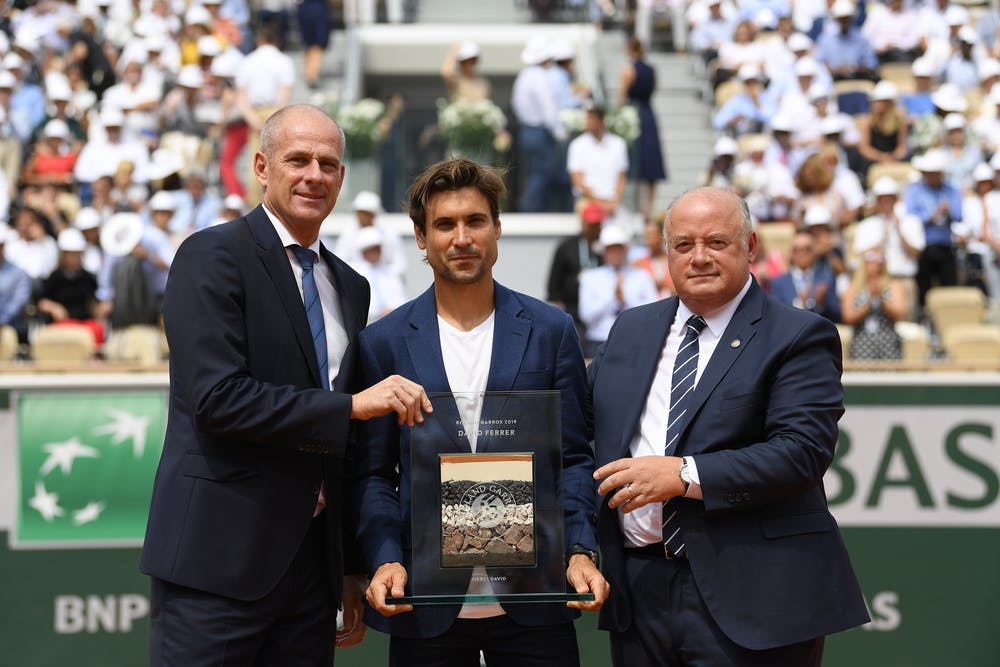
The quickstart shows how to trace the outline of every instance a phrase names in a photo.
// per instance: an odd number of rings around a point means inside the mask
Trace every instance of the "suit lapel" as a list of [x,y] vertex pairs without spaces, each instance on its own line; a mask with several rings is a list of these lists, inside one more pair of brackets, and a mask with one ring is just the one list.
[[[442,356],[433,285],[414,301],[409,322],[409,330],[405,332],[405,343],[416,377],[412,379],[432,392],[434,388],[443,387],[450,391]],[[433,416],[444,429],[452,446],[442,451],[471,453],[471,447],[467,438],[459,435],[454,425],[460,422],[459,414],[454,400],[438,398],[434,403],[435,409]]]
[[[643,397],[639,400],[630,401],[625,405],[626,413],[623,423],[625,427],[621,434],[620,450],[623,456],[627,455],[629,446],[638,428],[640,418],[658,366],[665,342],[678,307],[678,299],[674,297],[659,302],[656,307],[651,309],[649,319],[638,327],[638,338],[632,342],[635,349],[631,378],[640,391],[627,393],[632,396]],[[627,384],[633,384],[627,380]]]
[[693,452],[685,446],[687,441],[684,435],[690,428],[704,403],[723,379],[731,367],[747,348],[750,341],[757,332],[757,323],[762,319],[765,296],[755,281],[735,312],[719,341],[711,358],[694,390],[689,408],[691,415],[688,421],[678,449],[687,455]]
[[286,251],[262,207],[258,206],[245,217],[258,246],[258,255],[277,292],[280,301],[291,323],[298,344],[309,367],[316,386],[321,387],[326,385],[325,381],[320,382],[318,363],[301,295],[293,274]]

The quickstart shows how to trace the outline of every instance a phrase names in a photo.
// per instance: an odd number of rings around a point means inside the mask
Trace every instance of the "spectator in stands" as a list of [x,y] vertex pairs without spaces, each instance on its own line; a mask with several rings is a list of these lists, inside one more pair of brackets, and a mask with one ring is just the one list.
[[379,229],[373,226],[360,228],[355,240],[362,260],[350,263],[351,267],[368,281],[371,291],[371,295],[368,314],[368,324],[376,321],[407,301],[404,284],[401,275],[390,266],[382,261],[381,254],[382,236]]
[[201,91],[205,82],[201,69],[195,65],[186,65],[181,68],[177,78],[176,86],[166,94],[158,108],[160,140],[159,146],[178,154],[187,166],[207,167],[212,152],[205,144],[206,127],[199,117],[199,106],[201,102]]
[[[242,43],[242,39],[239,28],[235,21],[231,18],[223,16],[221,13],[222,0],[202,0],[202,4],[208,12],[210,16],[210,20],[211,34],[220,41],[223,48],[230,47],[234,47],[239,48]],[[308,17],[310,21],[315,17]]]
[[816,268],[815,240],[808,231],[802,230],[797,232],[793,238],[789,258],[789,270],[770,281],[770,294],[783,303],[802,309],[814,312],[834,322],[840,322],[840,304],[837,294],[834,274],[826,267]]
[[79,155],[79,148],[74,149],[73,142],[68,125],[62,120],[57,118],[48,121],[39,140],[34,144],[34,148],[24,166],[21,179],[23,183],[33,185],[46,185],[69,186],[73,184],[73,170]]
[[105,90],[115,84],[116,78],[113,66],[96,33],[96,25],[93,17],[84,16],[81,21],[80,28],[71,33],[70,38],[71,45],[67,55],[68,72],[74,66],[78,67],[82,79],[86,81],[88,87],[98,99],[102,96]]
[[972,192],[962,200],[962,225],[958,235],[965,240],[966,258],[966,284],[980,287],[993,303],[1000,303],[1000,265],[996,262],[1000,254],[1000,192],[995,189],[994,182],[995,176],[993,168],[985,163],[980,163],[974,168],[971,178],[974,186]]
[[16,234],[7,240],[6,251],[8,260],[19,266],[32,280],[37,285],[55,269],[58,263],[58,251],[51,223],[38,210],[28,207],[21,207],[14,216],[14,227]]
[[572,315],[582,340],[585,330],[578,309],[580,291],[579,278],[581,271],[599,266],[602,262],[602,257],[596,246],[601,230],[601,226],[606,217],[606,210],[597,202],[590,202],[581,207],[579,215],[580,221],[580,231],[577,235],[563,239],[556,248],[549,271],[547,285],[547,300]]
[[813,115],[803,123],[798,136],[799,142],[805,144],[814,143],[818,148],[832,141],[839,146],[842,153],[841,164],[848,165],[852,151],[856,152],[859,139],[859,134],[853,117],[838,110],[833,90],[815,83],[809,92]]
[[593,106],[586,111],[585,132],[571,141],[568,148],[567,165],[575,194],[582,205],[594,201],[603,207],[610,222],[628,224],[622,218],[626,212],[620,208],[629,167],[628,150],[624,139],[608,131],[605,124],[603,107]]
[[5,71],[0,71],[0,168],[4,173],[9,196],[16,196],[16,187],[19,179],[23,156],[23,146],[9,118],[9,103],[14,84],[13,75]]
[[114,215],[106,222],[101,237],[106,255],[98,281],[96,313],[100,319],[110,319],[112,331],[136,324],[158,324],[168,271],[174,255],[174,250],[166,233],[154,225],[145,225],[137,213],[123,212]]
[[932,100],[932,95],[934,83],[933,78],[934,72],[930,61],[922,57],[913,61],[911,68],[915,88],[913,92],[903,95],[900,100],[907,114],[909,121],[912,123],[917,119],[934,112],[934,104]]
[[95,275],[83,268],[83,257],[88,245],[82,234],[77,228],[68,228],[60,232],[58,239],[59,257],[59,265],[42,283],[37,302],[37,308],[44,323],[69,324],[79,324],[89,328],[97,345],[102,345],[104,337],[104,327],[94,316],[93,310],[96,303],[97,281]]
[[723,103],[713,118],[713,127],[718,130],[727,132],[737,137],[743,134],[761,132],[770,121],[775,111],[771,99],[765,96],[763,76],[757,65],[745,65],[739,69],[738,78],[743,83],[744,92],[733,96]]
[[829,271],[833,273],[839,295],[842,291],[842,286],[847,277],[847,267],[844,258],[844,252],[837,233],[834,227],[834,222],[829,210],[820,205],[814,205],[806,210],[802,222],[803,226],[813,237],[816,257],[815,266],[818,271],[824,272]]
[[887,0],[885,5],[877,4],[871,8],[862,30],[863,34],[869,39],[880,63],[889,62],[910,62],[921,54],[921,49],[919,45],[918,18],[915,12],[904,7],[904,0]]
[[[264,25],[257,32],[258,47],[240,62],[235,78],[236,104],[249,128],[249,141],[251,154],[256,153],[259,143],[259,132],[265,119],[275,110],[284,106],[290,101],[296,76],[294,63],[290,57],[278,51],[275,45],[276,38],[273,26]],[[260,199],[260,189],[255,176],[251,173],[246,198],[254,206]]]
[[550,192],[558,171],[566,169],[566,164],[554,164],[559,155],[557,143],[566,140],[567,134],[558,116],[558,104],[546,70],[550,54],[547,41],[534,37],[521,53],[521,61],[525,66],[518,74],[513,84],[511,106],[519,124],[517,142],[524,174],[520,210],[524,212],[545,212],[551,209]]
[[10,120],[19,139],[24,143],[29,142],[32,131],[43,119],[45,115],[45,96],[40,86],[27,78],[28,71],[23,58],[16,53],[11,52],[4,56],[2,62],[3,66],[14,78],[13,92],[10,98],[8,111]]
[[722,45],[731,41],[735,28],[735,21],[731,18],[724,15],[722,8],[722,0],[708,0],[707,5],[709,14],[707,18],[699,23],[690,33],[689,44],[692,51],[700,54],[707,64],[718,57],[718,53]]
[[849,358],[857,360],[890,360],[903,358],[901,340],[894,327],[896,322],[904,320],[906,315],[905,299],[902,286],[888,275],[885,262],[879,250],[869,250],[863,256],[863,265],[856,270],[854,278],[840,299],[844,324],[855,325],[849,349]]
[[934,114],[927,114],[917,119],[910,135],[910,145],[912,154],[918,154],[942,146],[944,133],[943,128],[943,118],[952,113],[966,114],[969,105],[964,95],[953,84],[941,84],[930,96],[935,109]]
[[905,206],[899,200],[900,187],[897,181],[884,175],[872,185],[874,203],[872,214],[860,222],[855,229],[853,243],[854,255],[861,256],[869,250],[878,250],[882,252],[889,275],[903,287],[906,319],[915,319],[915,311],[917,290],[916,279],[919,257],[925,245],[924,227],[920,220],[907,212]]
[[842,194],[832,188],[835,173],[825,156],[820,153],[813,153],[803,163],[796,175],[796,186],[801,196],[793,212],[793,218],[800,218],[809,207],[816,205],[821,206],[828,211],[838,229],[853,221],[850,217],[850,211]]
[[747,143],[747,156],[738,162],[734,168],[734,184],[746,200],[754,217],[761,221],[787,219],[792,205],[798,196],[793,177],[787,166],[778,162],[766,162],[765,155],[771,141],[764,135],[755,135]]
[[859,137],[858,149],[861,155],[870,165],[876,163],[894,163],[906,159],[908,149],[907,142],[909,125],[905,110],[896,103],[898,92],[895,84],[888,81],[879,81],[871,95],[872,104],[870,113],[860,117],[857,122]]
[[119,201],[115,198],[114,187],[114,181],[112,175],[104,175],[97,178],[91,185],[91,195],[90,206],[99,213],[102,224],[108,220],[119,208]]
[[735,158],[738,152],[738,143],[728,136],[722,136],[715,140],[713,148],[713,157],[706,174],[701,180],[701,185],[716,187],[734,187],[734,173]]
[[[171,225],[175,216],[177,205],[172,192],[162,190],[157,192],[150,198],[143,217],[148,219],[147,225],[151,224],[169,237]],[[175,247],[180,244],[171,240],[171,245]]]
[[816,59],[827,67],[835,80],[854,79],[878,80],[875,71],[878,63],[869,41],[854,23],[855,7],[851,0],[836,0],[831,9],[831,14],[837,24],[838,30],[834,32],[824,32],[817,40],[817,52]]
[[364,259],[360,242],[362,230],[372,228],[380,235],[380,261],[387,270],[402,279],[406,269],[405,252],[399,235],[391,229],[377,223],[377,218],[383,211],[381,199],[376,193],[369,191],[361,191],[354,198],[352,205],[357,226],[342,231],[334,247],[334,254],[346,262],[359,265]]
[[[574,81],[573,64],[575,57],[575,50],[572,45],[562,39],[551,44],[550,53],[553,63],[547,70],[560,112],[567,110],[580,108],[589,97],[589,90]],[[555,168],[554,179],[550,194],[553,210],[564,212],[573,210],[573,193],[569,172],[564,168]],[[558,143],[557,164],[565,165],[568,151],[568,141],[564,140]],[[618,95],[623,95],[620,89]]]
[[181,56],[181,65],[200,65],[201,51],[199,44],[201,38],[211,36],[211,15],[202,4],[191,4],[184,15],[184,27],[180,42]]
[[479,45],[473,41],[464,41],[453,44],[446,54],[441,70],[441,77],[445,84],[449,97],[452,101],[463,100],[470,101],[486,100],[491,99],[491,87],[488,79],[479,75],[477,69],[481,53]]
[[[102,102],[102,108],[114,107],[120,109],[125,114],[124,133],[126,139],[140,141],[149,147],[155,146],[158,138],[155,111],[160,103],[162,91],[148,84],[142,84],[144,63],[137,59],[118,64],[121,71],[121,81],[108,89],[105,93]],[[142,59],[146,58],[143,52]]]
[[904,195],[905,209],[923,223],[925,235],[925,245],[918,260],[917,282],[919,308],[923,309],[927,291],[935,285],[950,286],[957,284],[956,250],[952,224],[961,221],[962,211],[961,193],[945,181],[944,173],[947,167],[947,159],[940,150],[934,150],[913,159],[913,164],[922,174],[921,180],[910,185]]
[[651,216],[657,182],[667,178],[661,146],[660,135],[655,114],[651,105],[651,99],[655,92],[657,83],[655,69],[644,60],[645,51],[641,42],[633,36],[628,42],[627,50],[631,63],[624,67],[620,76],[618,102],[619,108],[631,103],[639,112],[640,130],[636,148],[636,163],[633,167],[633,174],[638,183],[639,209],[644,219]]
[[713,85],[717,86],[737,74],[743,65],[753,65],[759,68],[764,66],[764,56],[761,44],[754,41],[756,27],[753,21],[744,19],[737,24],[733,32],[732,40],[724,43],[720,46],[718,54],[718,67]]
[[102,222],[100,213],[92,207],[83,207],[77,213],[72,225],[81,232],[87,245],[83,252],[82,267],[95,276],[99,275],[103,261],[103,251],[100,244],[100,226]]
[[644,226],[645,254],[632,262],[633,266],[646,272],[653,280],[659,298],[665,298],[674,295],[674,289],[668,266],[664,232],[665,213],[661,213],[656,219],[647,220]]
[[963,25],[958,33],[958,48],[952,55],[945,64],[942,78],[944,83],[949,83],[954,85],[963,93],[979,88],[980,83],[977,63],[973,56],[973,50],[978,40],[977,34],[971,26]]
[[599,347],[605,340],[618,315],[626,309],[652,302],[657,299],[657,290],[652,278],[645,271],[627,265],[626,260],[630,235],[619,225],[606,225],[601,231],[598,242],[602,253],[603,265],[582,271],[580,275],[579,316],[586,328],[583,344],[585,358],[593,358]]
[[220,215],[221,203],[219,197],[209,188],[206,175],[201,169],[189,169],[184,179],[184,185],[183,189],[174,193],[177,208],[170,229],[171,233],[184,236],[212,225]]
[[273,25],[276,37],[275,46],[284,53],[287,45],[290,22],[291,10],[294,6],[296,0],[259,0],[255,3],[257,19],[260,25]]
[[30,142],[33,143],[40,138],[45,127],[51,120],[58,119],[65,122],[71,136],[71,144],[77,152],[81,149],[87,137],[85,128],[78,118],[76,109],[71,110],[72,91],[68,79],[63,76],[56,76],[54,72],[50,72],[47,76],[49,81],[46,85],[46,97],[49,103],[46,107],[46,113],[43,119],[32,131]]
[[137,183],[143,184],[148,181],[147,167],[149,162],[149,151],[140,141],[128,139],[123,136],[124,115],[121,110],[115,107],[106,107],[101,112],[100,119],[104,132],[104,138],[98,139],[99,134],[92,131],[89,140],[82,150],[74,168],[74,176],[79,183],[86,184],[92,183],[100,177],[114,174],[121,162],[127,161],[133,164],[135,169],[133,177]]
[[24,309],[30,301],[32,293],[32,280],[21,268],[7,259],[9,242],[17,238],[17,233],[5,224],[0,224],[0,325],[12,326],[18,333],[19,339],[23,342],[27,342],[27,331],[23,316]]
[[945,135],[942,149],[946,157],[946,167],[945,176],[947,181],[962,193],[972,189],[972,172],[983,159],[982,149],[978,141],[967,132],[965,115],[959,114],[949,114],[943,121]]
[[785,253],[778,249],[769,247],[763,234],[758,234],[757,239],[757,247],[756,256],[750,267],[751,272],[762,289],[769,293],[771,288],[771,283],[774,278],[787,272],[788,265]]

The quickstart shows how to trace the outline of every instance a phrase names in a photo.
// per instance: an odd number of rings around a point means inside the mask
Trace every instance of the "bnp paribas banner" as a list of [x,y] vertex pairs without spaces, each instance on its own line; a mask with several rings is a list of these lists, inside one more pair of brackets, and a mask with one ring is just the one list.
[[32,548],[139,545],[144,535],[153,476],[160,456],[165,428],[166,396],[162,391],[131,391],[127,392],[54,393],[32,393],[20,395],[16,404],[20,488],[12,544],[13,548]]

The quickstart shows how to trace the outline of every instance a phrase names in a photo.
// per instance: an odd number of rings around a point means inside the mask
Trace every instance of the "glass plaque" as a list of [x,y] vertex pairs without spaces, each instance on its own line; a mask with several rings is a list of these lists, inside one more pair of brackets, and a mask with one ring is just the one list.
[[565,550],[563,536],[560,392],[554,391],[430,394],[434,411],[410,430],[412,521],[412,563],[405,597],[388,599],[389,604],[471,604],[592,600],[594,595],[571,592],[565,579]]

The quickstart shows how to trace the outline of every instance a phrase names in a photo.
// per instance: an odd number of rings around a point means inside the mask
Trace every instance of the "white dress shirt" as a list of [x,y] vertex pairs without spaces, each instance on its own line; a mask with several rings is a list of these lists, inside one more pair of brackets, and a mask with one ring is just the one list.
[[567,155],[567,170],[572,174],[578,172],[582,173],[584,183],[597,199],[610,200],[615,198],[621,174],[627,172],[629,167],[628,148],[623,138],[610,132],[606,131],[599,142],[591,132],[584,132],[569,143]]
[[[626,266],[617,271],[613,267],[607,265],[585,270],[580,274],[579,307],[579,317],[586,326],[585,339],[602,343],[606,339],[615,320],[623,310],[655,301],[659,298],[656,286],[651,276],[643,270],[634,267]],[[619,272],[623,277],[622,294],[624,301],[620,302],[615,295]]]
[[513,84],[511,106],[520,124],[524,126],[545,126],[557,140],[563,141],[566,137],[566,131],[559,119],[556,94],[545,68],[539,64],[524,68],[517,76]]
[[873,215],[859,222],[854,234],[854,252],[859,255],[874,248],[882,250],[885,258],[887,271],[892,277],[914,277],[917,272],[917,258],[908,254],[903,245],[902,239],[919,252],[925,245],[924,229],[923,224],[917,217],[907,213],[904,204],[900,203],[896,205],[895,214],[899,221],[897,226],[886,220],[880,215]]
[[[638,432],[634,436],[629,446],[631,457],[664,455],[669,418],[670,390],[674,364],[680,344],[686,332],[686,322],[694,314],[681,301],[666,340],[640,420]],[[662,542],[662,502],[653,502],[626,514],[618,509],[626,547],[638,547]],[[737,308],[751,286],[752,278],[748,278],[747,282],[735,298],[713,313],[704,316],[707,325],[699,337],[699,351],[695,387],[700,379]],[[685,497],[702,498],[700,480],[697,470],[697,457],[685,456],[693,480]]]

